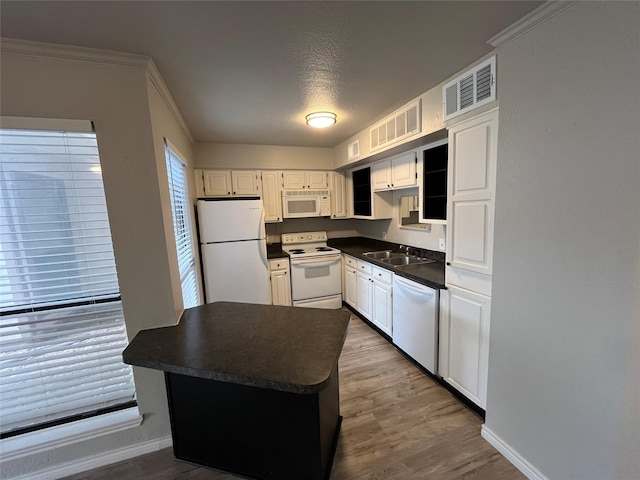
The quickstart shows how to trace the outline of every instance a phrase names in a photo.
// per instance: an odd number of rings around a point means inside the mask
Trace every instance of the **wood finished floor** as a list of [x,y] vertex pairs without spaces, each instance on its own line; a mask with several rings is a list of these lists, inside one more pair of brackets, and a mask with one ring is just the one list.
[[[468,480],[520,480],[526,478],[480,436],[481,419],[443,388],[420,371],[390,344],[356,316],[352,315],[350,330],[339,362],[341,413],[344,418],[330,480],[395,480],[418,479],[443,480],[463,479]],[[175,461],[169,448],[101,468],[67,477],[66,480],[106,480],[117,479],[156,480],[179,479],[237,480],[239,477]]]

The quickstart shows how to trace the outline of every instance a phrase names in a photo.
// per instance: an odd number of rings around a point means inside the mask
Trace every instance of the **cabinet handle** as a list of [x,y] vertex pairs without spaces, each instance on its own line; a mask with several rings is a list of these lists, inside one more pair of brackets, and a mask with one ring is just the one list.
[[232,194],[230,193],[232,192],[228,192],[228,195]]
[[446,262],[446,264],[447,266],[451,266],[451,262]]
[[234,190],[233,194],[235,195],[236,193]]

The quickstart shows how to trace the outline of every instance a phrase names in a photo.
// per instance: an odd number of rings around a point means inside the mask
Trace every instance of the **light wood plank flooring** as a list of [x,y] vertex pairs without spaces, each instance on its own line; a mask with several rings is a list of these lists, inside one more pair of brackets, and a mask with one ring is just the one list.
[[[411,479],[520,480],[526,478],[480,436],[481,419],[443,388],[420,371],[391,345],[356,316],[352,315],[351,326],[339,364],[342,428],[330,480],[402,480]],[[238,477],[174,461],[171,448],[65,478],[68,480],[89,480],[134,479],[138,480],[189,479],[232,480]]]

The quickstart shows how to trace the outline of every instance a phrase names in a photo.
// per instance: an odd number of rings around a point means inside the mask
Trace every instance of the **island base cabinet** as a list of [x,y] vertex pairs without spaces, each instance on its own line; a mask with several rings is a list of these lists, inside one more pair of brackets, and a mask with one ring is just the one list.
[[168,373],[165,376],[171,421],[174,454],[177,459],[255,479],[325,480],[329,478],[340,428],[338,371],[336,366],[326,388],[315,394],[299,394]]

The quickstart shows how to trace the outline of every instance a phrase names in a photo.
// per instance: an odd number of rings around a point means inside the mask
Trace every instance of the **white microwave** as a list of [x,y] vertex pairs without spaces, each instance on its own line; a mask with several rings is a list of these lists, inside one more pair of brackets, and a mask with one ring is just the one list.
[[285,190],[282,192],[283,214],[283,218],[300,218],[324,216],[330,216],[330,195],[329,191],[323,190]]

